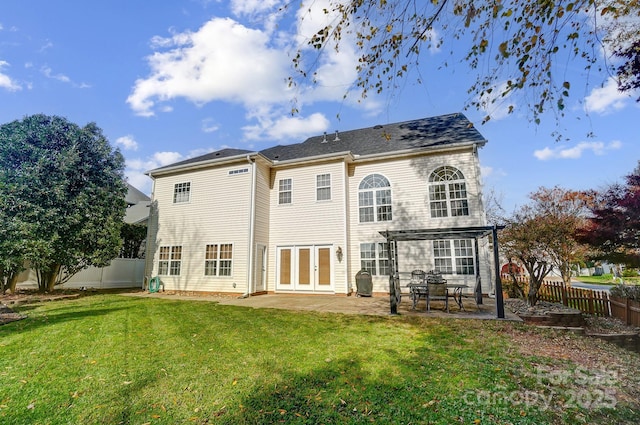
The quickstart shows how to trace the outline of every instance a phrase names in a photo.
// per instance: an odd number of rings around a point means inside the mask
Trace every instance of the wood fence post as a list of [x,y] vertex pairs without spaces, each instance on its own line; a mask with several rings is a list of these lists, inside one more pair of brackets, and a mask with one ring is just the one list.
[[630,298],[627,297],[625,300],[625,322],[628,326],[629,325],[631,324],[630,306]]
[[561,288],[561,293],[562,303],[564,306],[568,306],[568,302],[567,289],[563,281]]

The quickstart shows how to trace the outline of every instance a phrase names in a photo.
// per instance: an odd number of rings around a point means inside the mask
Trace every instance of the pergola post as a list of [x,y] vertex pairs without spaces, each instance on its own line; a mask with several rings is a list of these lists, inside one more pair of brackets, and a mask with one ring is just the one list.
[[496,312],[497,318],[501,319],[505,318],[504,305],[503,295],[502,290],[502,284],[500,274],[500,264],[499,257],[498,240],[497,233],[498,227],[494,225],[492,230],[493,244],[494,258],[495,276],[496,274],[495,283],[495,288]]
[[398,287],[399,283],[398,261],[397,246],[397,242],[395,239],[389,240],[387,233],[387,240],[391,256],[391,263],[389,283],[390,309],[390,315],[398,315],[397,309],[399,298],[398,293],[400,288]]

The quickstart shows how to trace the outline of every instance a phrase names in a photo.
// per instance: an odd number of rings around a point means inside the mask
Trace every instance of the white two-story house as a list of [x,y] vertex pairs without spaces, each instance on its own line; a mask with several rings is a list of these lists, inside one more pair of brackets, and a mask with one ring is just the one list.
[[[478,149],[487,142],[463,114],[447,115],[311,137],[302,143],[272,147],[258,152],[238,149],[224,149],[147,172],[154,182],[147,248],[147,277],[159,276],[166,290],[254,294],[268,292],[345,294],[355,290],[355,274],[363,268],[373,273],[373,292],[388,292],[392,260],[387,239],[380,232],[416,229],[455,229],[487,226],[483,205]],[[438,240],[437,233],[426,240],[408,241],[395,247],[399,272],[409,272],[414,269],[438,270],[449,280],[472,284],[482,274],[482,291],[487,294],[491,289],[488,243],[451,235]]]

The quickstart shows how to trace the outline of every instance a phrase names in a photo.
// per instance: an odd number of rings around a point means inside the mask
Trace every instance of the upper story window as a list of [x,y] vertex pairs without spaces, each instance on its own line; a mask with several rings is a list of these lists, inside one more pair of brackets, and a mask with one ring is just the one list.
[[391,186],[388,180],[383,176],[379,174],[371,174],[363,179],[359,186],[359,219],[360,223],[369,222],[392,221],[392,203]]
[[292,178],[286,179],[279,179],[279,193],[278,204],[292,204]]
[[466,185],[463,174],[458,169],[448,166],[443,166],[435,170],[429,177],[429,197],[431,216],[433,218],[445,217],[468,216],[469,212]]
[[176,183],[174,186],[173,203],[186,203],[190,201],[190,182],[185,182],[183,183]]
[[316,196],[317,201],[331,200],[331,174],[322,174],[316,176],[316,183],[317,183],[316,187],[317,197]]

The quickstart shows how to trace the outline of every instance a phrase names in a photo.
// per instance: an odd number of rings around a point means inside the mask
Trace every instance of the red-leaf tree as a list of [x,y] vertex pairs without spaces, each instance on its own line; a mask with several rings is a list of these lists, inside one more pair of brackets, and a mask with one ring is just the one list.
[[634,171],[625,178],[627,184],[614,184],[595,196],[597,201],[591,208],[592,216],[588,221],[588,225],[580,235],[580,239],[591,245],[596,252],[593,258],[606,260],[615,264],[623,264],[633,267],[640,267],[640,161]]

